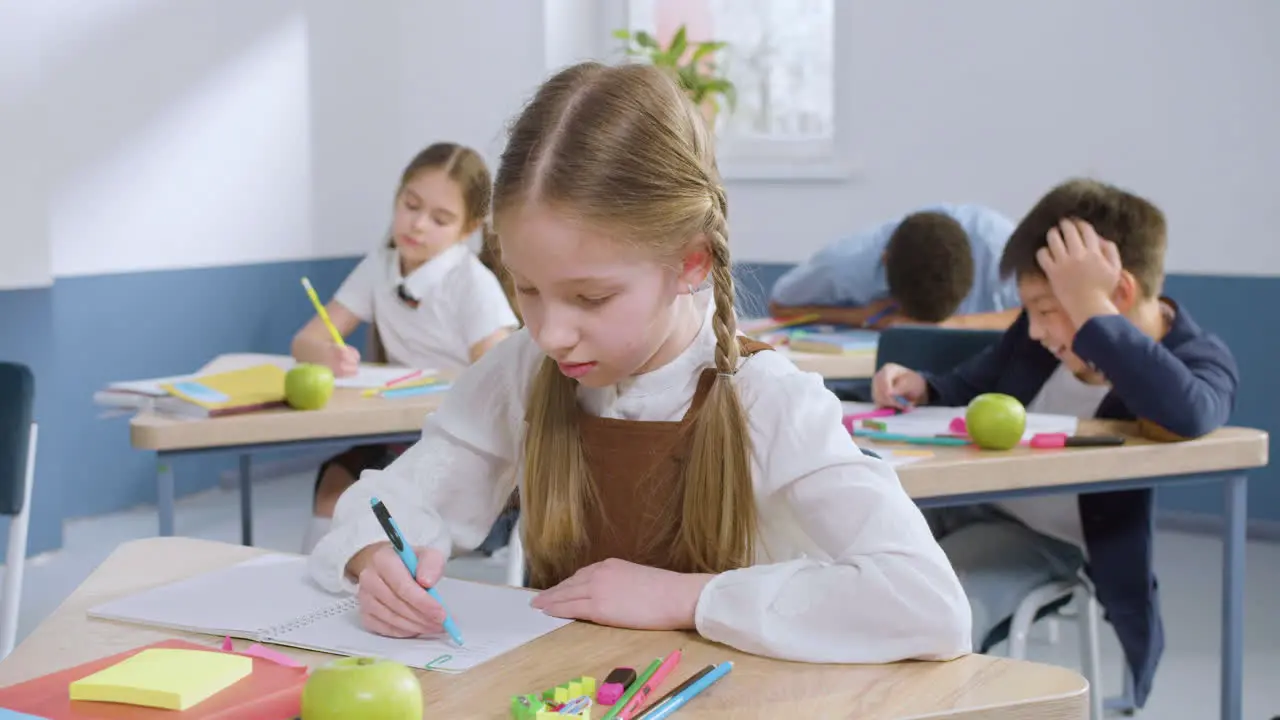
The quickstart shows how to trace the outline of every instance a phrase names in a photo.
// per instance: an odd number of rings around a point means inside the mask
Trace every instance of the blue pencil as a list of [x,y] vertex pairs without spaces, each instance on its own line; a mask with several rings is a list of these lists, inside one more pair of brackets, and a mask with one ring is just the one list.
[[677,710],[718,680],[729,673],[733,665],[731,661],[721,663],[688,687],[645,713],[645,720],[659,720],[666,717]]
[[382,397],[390,399],[442,392],[447,391],[451,385],[444,383],[425,385],[402,388],[387,389],[381,392]]
[[917,436],[867,430],[855,427],[854,436],[885,442],[901,442],[911,444],[946,446],[963,446],[972,444],[967,438],[954,437]]

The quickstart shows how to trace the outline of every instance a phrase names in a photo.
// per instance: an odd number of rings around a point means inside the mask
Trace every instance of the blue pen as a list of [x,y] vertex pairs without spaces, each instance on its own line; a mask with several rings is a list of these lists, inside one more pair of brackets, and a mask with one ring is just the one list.
[[[384,505],[375,497],[371,497],[370,501],[373,511],[388,537],[393,547],[406,566],[411,576],[416,579],[417,559],[414,551],[405,544],[401,532]],[[458,646],[463,646],[463,641],[461,635],[451,615],[445,607],[446,617],[443,624],[444,628]],[[425,589],[444,609],[444,604],[442,599],[434,588]]]
[[871,328],[878,322],[897,310],[896,304],[891,304],[867,318],[863,322],[862,327],[867,328]]
[[729,672],[734,664],[730,660],[721,663],[693,683],[687,688],[677,693],[650,710],[645,711],[645,720],[661,720],[677,710]]

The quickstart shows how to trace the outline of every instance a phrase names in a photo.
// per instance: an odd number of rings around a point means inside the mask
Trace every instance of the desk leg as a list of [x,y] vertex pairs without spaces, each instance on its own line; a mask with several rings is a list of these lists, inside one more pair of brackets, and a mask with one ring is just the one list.
[[1243,629],[1247,502],[1247,490],[1246,475],[1229,475],[1224,481],[1224,545],[1221,690],[1221,717],[1225,720],[1239,720],[1242,716],[1242,699]]
[[174,521],[175,483],[171,463],[163,454],[158,454],[157,458],[158,466],[157,480],[159,531],[160,536],[174,536]]
[[251,469],[251,457],[248,453],[240,455],[239,465],[240,503],[242,531],[242,545],[253,546],[252,506]]

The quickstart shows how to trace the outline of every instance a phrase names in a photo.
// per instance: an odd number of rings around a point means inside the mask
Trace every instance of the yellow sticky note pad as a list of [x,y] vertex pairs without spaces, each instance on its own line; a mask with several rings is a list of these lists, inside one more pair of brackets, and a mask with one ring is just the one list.
[[218,652],[177,649],[152,648],[143,651],[119,663],[70,684],[70,699],[118,703],[175,710],[186,710],[252,674],[253,660],[249,657]]

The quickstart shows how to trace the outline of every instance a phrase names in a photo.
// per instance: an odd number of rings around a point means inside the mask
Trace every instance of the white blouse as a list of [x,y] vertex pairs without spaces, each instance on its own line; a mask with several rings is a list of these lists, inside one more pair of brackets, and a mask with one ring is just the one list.
[[[971,609],[954,570],[890,465],[861,453],[841,423],[842,407],[817,374],[799,371],[783,354],[765,351],[744,359],[734,381],[748,418],[759,525],[756,565],[719,574],[704,587],[695,610],[696,629],[702,636],[753,654],[806,662],[879,663],[910,659],[946,660],[971,651]],[[412,545],[434,546],[446,554],[480,545],[513,489],[522,481],[521,462],[526,395],[542,354],[525,329],[503,341],[462,374],[437,411],[426,418],[422,439],[383,471],[368,470],[338,501],[332,529],[314,549],[309,566],[318,583],[334,592],[356,589],[343,573],[347,561],[363,547],[387,539],[369,506],[370,496],[381,498]],[[579,388],[579,400],[588,411],[604,417],[649,421],[678,421],[690,405],[701,369],[714,365],[714,333],[706,319],[691,347],[667,365],[609,388]]]
[[[465,244],[460,243],[447,249],[418,268],[407,277],[402,276],[398,252],[395,248],[382,246],[369,253],[341,285],[334,298],[364,322],[375,323],[389,363],[416,368],[455,371],[470,365],[470,348],[503,328],[515,329],[519,323],[498,279]],[[419,303],[411,308],[397,295],[400,285]]]

